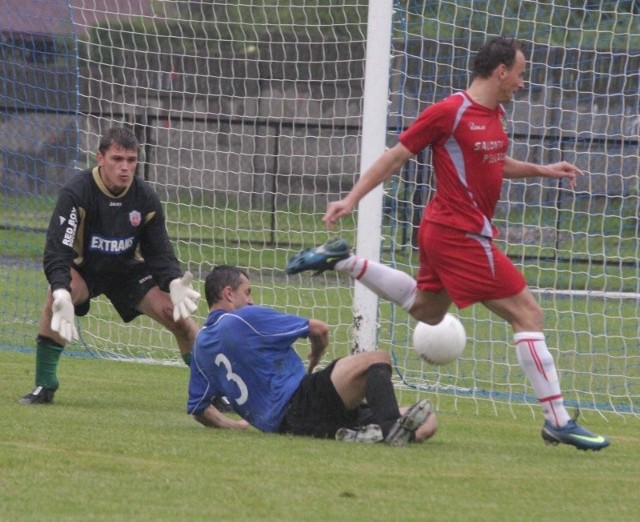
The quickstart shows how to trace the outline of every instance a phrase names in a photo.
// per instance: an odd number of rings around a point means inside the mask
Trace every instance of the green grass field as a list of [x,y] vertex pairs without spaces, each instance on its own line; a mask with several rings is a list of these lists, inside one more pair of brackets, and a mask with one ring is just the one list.
[[636,417],[586,412],[585,424],[612,439],[612,446],[600,452],[581,452],[567,446],[545,446],[539,436],[540,418],[533,418],[528,408],[512,407],[497,412],[464,403],[457,405],[457,413],[440,413],[440,432],[426,444],[394,449],[383,445],[359,445],[250,432],[219,431],[203,428],[184,413],[188,373],[186,368],[136,364],[81,357],[63,357],[60,367],[61,387],[53,405],[25,406],[15,402],[33,383],[33,354],[0,350],[0,521],[72,520],[368,520],[418,520],[469,521],[557,520],[636,521],[640,507],[640,433]]
[[[53,406],[25,407],[15,401],[33,386],[33,353],[12,350],[32,347],[45,286],[41,263],[45,227],[54,201],[49,198],[0,201],[8,210],[0,228],[0,243],[7,247],[0,265],[0,413],[0,521],[63,520],[459,520],[564,520],[570,518],[610,521],[636,520],[640,504],[640,425],[635,400],[640,379],[637,344],[638,300],[542,294],[539,299],[547,315],[548,339],[559,368],[567,401],[604,405],[603,414],[585,408],[582,419],[588,427],[611,438],[613,446],[599,453],[582,453],[570,447],[547,447],[540,438],[541,416],[537,405],[523,404],[522,397],[531,397],[514,358],[508,327],[478,306],[460,312],[470,340],[462,359],[439,375],[404,348],[413,323],[387,305],[380,305],[380,344],[400,350],[397,366],[408,383],[417,382],[421,397],[430,395],[438,409],[441,428],[435,439],[424,445],[398,449],[268,435],[254,431],[237,433],[207,430],[184,414],[188,373],[185,367],[126,363],[87,357],[63,357],[59,373],[62,385]],[[332,275],[286,279],[280,271],[290,253],[325,236],[303,233],[313,229],[318,215],[288,216],[237,212],[182,216],[183,208],[167,203],[168,226],[180,260],[200,277],[215,260],[250,268],[257,302],[326,321],[332,328],[332,357],[348,353],[353,299],[351,284]],[[609,222],[611,242],[595,248],[590,235],[576,236],[571,248],[559,245],[562,261],[543,261],[545,245],[503,245],[516,258],[522,257],[525,276],[538,288],[636,291],[637,268],[626,262],[636,256],[635,227],[624,227],[624,236],[615,237],[620,223]],[[172,336],[141,318],[125,330],[111,307],[95,299],[88,319],[81,320],[86,336],[102,354],[112,348],[135,355],[149,347],[176,356]],[[620,266],[587,266],[571,261],[570,252],[614,255]],[[420,385],[434,382],[477,391],[475,397],[440,392],[435,396]],[[384,250],[382,260],[409,269],[416,254]],[[409,386],[397,387],[402,404],[411,404],[418,394]],[[629,406],[636,414],[618,415],[607,411],[610,403],[616,409]],[[214,235],[221,227],[234,233],[221,240]],[[274,236],[272,218],[285,221]],[[203,302],[196,317],[200,323],[206,313]],[[581,230],[596,225],[588,221],[576,227]],[[553,216],[533,222],[553,223]],[[541,255],[539,263],[523,260]],[[346,238],[353,241],[353,226]]]

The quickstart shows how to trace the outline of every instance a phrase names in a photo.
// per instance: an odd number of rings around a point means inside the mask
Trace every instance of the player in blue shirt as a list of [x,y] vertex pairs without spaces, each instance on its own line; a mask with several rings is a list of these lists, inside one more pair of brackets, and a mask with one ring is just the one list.
[[[373,442],[384,440],[393,446],[402,446],[411,441],[421,442],[434,434],[438,426],[429,401],[423,400],[400,413],[392,382],[389,353],[381,350],[366,352],[337,359],[321,370],[314,372],[328,344],[328,328],[325,322],[282,313],[262,306],[253,306],[250,284],[247,273],[236,267],[224,265],[214,268],[205,280],[205,293],[210,312],[205,324],[197,336],[192,355],[187,412],[206,427],[244,429],[251,425],[265,432],[286,433],[350,441]],[[234,420],[222,414],[211,402],[217,396],[226,396],[234,410],[243,420]],[[309,338],[311,344],[307,369],[292,345],[300,338]]]

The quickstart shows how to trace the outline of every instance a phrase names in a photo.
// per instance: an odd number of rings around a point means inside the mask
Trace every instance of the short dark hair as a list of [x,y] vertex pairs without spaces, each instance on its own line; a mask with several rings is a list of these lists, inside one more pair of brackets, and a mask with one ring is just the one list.
[[206,276],[205,283],[205,297],[209,307],[222,299],[222,292],[225,287],[229,286],[235,291],[240,285],[242,276],[249,278],[248,273],[237,267],[229,265],[220,265],[213,268],[211,272]]
[[523,52],[523,45],[517,40],[513,38],[498,37],[488,41],[478,50],[473,63],[472,72],[472,79],[477,78],[488,78],[491,74],[499,65],[504,64],[509,70],[513,65],[518,51]]
[[113,127],[106,130],[101,137],[98,150],[101,154],[105,154],[112,145],[116,145],[121,148],[128,151],[131,150],[138,150],[140,145],[139,141],[131,131],[122,127]]

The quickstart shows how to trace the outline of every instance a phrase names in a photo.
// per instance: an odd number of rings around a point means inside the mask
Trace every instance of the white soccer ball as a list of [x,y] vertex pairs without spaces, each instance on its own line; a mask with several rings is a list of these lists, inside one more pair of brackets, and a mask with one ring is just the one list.
[[443,365],[451,363],[462,355],[466,342],[466,332],[464,327],[457,317],[449,313],[447,313],[441,322],[434,326],[418,322],[414,330],[413,337],[413,346],[416,352],[427,362],[434,365]]

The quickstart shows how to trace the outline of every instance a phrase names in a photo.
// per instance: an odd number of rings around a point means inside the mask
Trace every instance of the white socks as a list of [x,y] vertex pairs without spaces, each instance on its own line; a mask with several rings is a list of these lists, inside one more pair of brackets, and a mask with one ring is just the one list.
[[404,310],[408,313],[414,303],[417,293],[417,284],[413,277],[401,271],[379,263],[353,255],[336,263],[334,270],[340,272],[345,273],[365,286],[384,299],[399,305]]
[[544,334],[540,332],[521,332],[514,334],[518,361],[533,387],[539,402],[542,406],[545,419],[549,420],[554,426],[562,427],[571,419],[564,405],[556,368],[553,358],[546,344]]
[[[554,360],[546,344],[544,334],[540,332],[521,332],[514,334],[518,362],[529,380],[543,409],[544,417],[556,426],[563,426],[571,419],[565,407]],[[346,259],[340,261],[334,266],[335,271],[348,274],[352,278],[358,281],[382,298],[398,305],[408,313],[416,300],[417,284],[413,277],[401,271],[379,263],[353,255]]]

